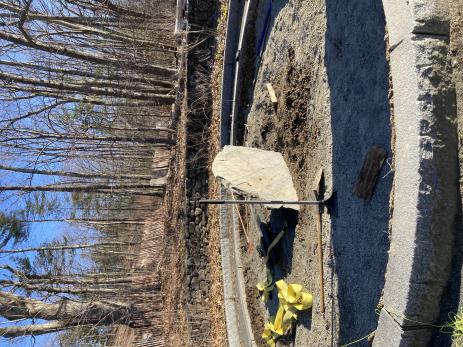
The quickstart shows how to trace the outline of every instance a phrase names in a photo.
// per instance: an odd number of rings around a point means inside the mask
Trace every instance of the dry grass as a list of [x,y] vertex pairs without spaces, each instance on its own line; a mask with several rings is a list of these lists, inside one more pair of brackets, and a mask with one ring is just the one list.
[[[187,316],[184,308],[186,301],[186,290],[185,247],[183,231],[185,227],[185,194],[187,122],[188,111],[186,102],[187,96],[185,91],[181,113],[177,127],[177,144],[172,153],[168,185],[169,189],[164,202],[164,206],[166,225],[166,241],[165,254],[162,264],[162,288],[166,339],[169,346],[188,346],[190,342],[187,323]],[[209,295],[208,313],[211,324],[211,335],[207,346],[224,346],[226,333],[225,323],[220,248],[219,214],[217,207],[211,206],[208,211],[209,245],[208,250],[211,285]],[[217,34],[217,47],[212,78],[212,86],[213,108],[211,124],[209,129],[207,142],[210,144],[208,156],[209,182],[209,197],[218,197],[219,184],[213,177],[210,169],[213,159],[220,149],[219,135],[220,127],[220,101],[222,72],[227,6],[224,2],[221,6],[221,16],[218,23]]]
[[[219,209],[217,205],[211,205],[208,209],[209,251],[211,281],[210,300],[211,338],[211,346],[225,346],[226,329],[225,325],[223,289],[220,248]],[[221,86],[226,25],[228,7],[226,3],[222,2],[220,10],[220,16],[217,28],[217,46],[211,82],[212,95],[213,99],[212,104],[212,118],[209,132],[210,134],[209,142],[210,146],[208,162],[209,178],[209,198],[218,198],[220,186],[217,180],[213,177],[211,167],[213,159],[220,150],[220,106]]]
[[186,87],[184,93],[181,108],[181,112],[177,126],[177,139],[176,146],[172,151],[172,157],[170,161],[166,195],[163,203],[165,227],[165,241],[164,256],[161,265],[161,291],[163,295],[164,327],[164,333],[166,337],[166,346],[187,346],[189,338],[185,307],[186,300],[185,295],[185,281],[186,277],[185,260],[185,247],[183,231],[185,227],[185,186],[186,164],[186,147],[187,100]]

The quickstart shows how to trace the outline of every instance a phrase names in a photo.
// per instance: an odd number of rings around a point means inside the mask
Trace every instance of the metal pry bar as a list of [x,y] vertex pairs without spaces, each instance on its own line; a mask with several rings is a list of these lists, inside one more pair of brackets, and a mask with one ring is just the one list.
[[264,200],[221,200],[207,199],[199,200],[199,203],[206,204],[255,204],[278,205],[299,205],[297,204],[304,205],[325,205],[328,203],[332,196],[328,198],[323,200],[316,201],[318,200],[312,200],[290,201],[280,201],[274,200],[270,201]]

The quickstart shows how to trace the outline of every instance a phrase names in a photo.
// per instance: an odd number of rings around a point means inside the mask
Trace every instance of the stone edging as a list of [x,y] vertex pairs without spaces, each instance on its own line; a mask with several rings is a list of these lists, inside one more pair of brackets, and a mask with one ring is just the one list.
[[[233,209],[226,205],[221,205],[219,220],[220,225],[221,253],[224,293],[224,304],[228,343],[230,347],[241,346],[256,346],[254,338],[247,306],[245,290],[245,283],[242,271],[239,243],[239,229]],[[235,0],[229,2],[227,26],[223,68],[221,104],[220,135],[221,147],[233,142],[231,135],[233,127],[232,115],[238,105],[234,100],[236,93],[236,79],[239,74],[236,60],[240,47],[242,33],[241,26],[243,12],[246,19],[245,8],[249,8],[248,0]],[[227,197],[226,191],[222,188],[220,192],[220,197]]]
[[383,306],[374,340],[374,347],[415,346],[426,346],[433,332],[416,322],[432,323],[436,321],[440,312],[440,299],[449,275],[457,209],[458,166],[455,91],[452,85],[450,60],[448,56],[449,44],[449,24],[448,3],[444,0],[383,0],[390,42],[390,61],[394,98],[394,119],[396,135],[395,152],[395,185],[394,208],[392,220],[392,232],[383,298]]

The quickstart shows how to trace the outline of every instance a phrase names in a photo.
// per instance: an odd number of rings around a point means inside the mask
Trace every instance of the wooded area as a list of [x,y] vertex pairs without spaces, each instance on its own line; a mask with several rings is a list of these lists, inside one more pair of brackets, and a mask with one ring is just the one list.
[[[0,103],[2,110],[0,124],[0,314],[9,323],[0,325],[0,335],[7,339],[53,333],[58,346],[112,345],[119,325],[142,329],[139,338],[150,342],[149,346],[165,345],[161,334],[145,333],[160,328],[161,306],[160,284],[156,268],[162,249],[162,227],[160,205],[164,192],[169,150],[175,143],[175,133],[171,128],[171,106],[176,100],[177,49],[174,34],[174,1],[149,0],[0,0]],[[51,230],[57,234],[51,239],[33,234]]]

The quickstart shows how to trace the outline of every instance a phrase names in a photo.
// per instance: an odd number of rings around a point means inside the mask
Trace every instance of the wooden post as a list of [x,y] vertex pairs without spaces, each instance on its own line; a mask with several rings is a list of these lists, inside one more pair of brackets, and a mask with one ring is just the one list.
[[274,108],[277,108],[278,102],[278,98],[277,100],[276,94],[271,83],[267,83],[266,85],[271,101]]

